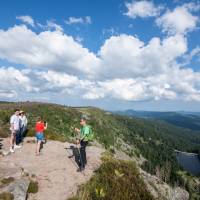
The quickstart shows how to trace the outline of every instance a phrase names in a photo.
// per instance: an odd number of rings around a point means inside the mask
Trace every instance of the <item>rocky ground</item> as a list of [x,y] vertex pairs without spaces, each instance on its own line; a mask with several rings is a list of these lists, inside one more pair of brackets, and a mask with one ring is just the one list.
[[[105,151],[98,143],[92,146],[88,146],[87,149],[88,164],[84,172],[77,172],[77,166],[74,157],[68,159],[68,156],[72,155],[72,149],[69,147],[75,147],[75,145],[68,143],[64,143],[56,141],[47,141],[43,148],[40,156],[35,156],[35,139],[30,137],[25,139],[22,148],[15,151],[15,153],[9,153],[9,139],[7,138],[0,142],[4,145],[0,151],[0,200],[2,200],[1,196],[2,192],[9,192],[14,195],[14,200],[25,200],[26,198],[29,200],[66,200],[75,194],[79,185],[85,183],[90,179],[94,172],[101,164],[101,154]],[[188,192],[178,187],[172,188],[168,185],[160,180],[155,176],[149,174],[140,169],[140,173],[144,180],[149,190],[156,199],[177,200],[188,200],[189,196]],[[38,182],[38,192],[34,193],[29,193],[27,198],[27,191],[30,181]],[[139,166],[140,162],[117,150],[115,156],[117,159],[130,160],[134,160]],[[2,180],[6,180],[4,184]]]
[[[28,185],[27,179],[24,175],[38,182],[39,189],[37,193],[28,195],[28,200],[65,200],[75,194],[79,185],[85,182],[90,179],[95,169],[99,167],[101,163],[100,157],[103,150],[102,148],[94,146],[89,146],[87,150],[88,161],[88,165],[83,173],[77,172],[77,167],[74,158],[68,158],[72,153],[71,149],[65,149],[70,147],[72,144],[67,143],[63,143],[56,141],[47,141],[43,148],[40,156],[35,155],[35,142],[34,138],[26,138],[21,149],[18,150],[14,153],[6,155],[9,149],[9,140],[5,139],[2,141],[3,145],[3,149],[1,152],[7,156],[0,155],[0,180],[10,177],[14,177],[15,186],[18,182],[15,181],[24,180]],[[0,187],[0,193],[6,190],[12,191],[12,183],[11,184],[11,189],[7,187]],[[24,198],[14,198],[22,200]],[[23,187],[27,189],[27,185]]]

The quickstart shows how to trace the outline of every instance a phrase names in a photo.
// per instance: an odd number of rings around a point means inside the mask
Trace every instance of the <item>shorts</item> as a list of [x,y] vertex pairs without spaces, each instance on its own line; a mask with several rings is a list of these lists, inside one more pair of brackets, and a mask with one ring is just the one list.
[[44,134],[41,132],[37,132],[36,135],[36,139],[39,141],[43,141],[44,139]]

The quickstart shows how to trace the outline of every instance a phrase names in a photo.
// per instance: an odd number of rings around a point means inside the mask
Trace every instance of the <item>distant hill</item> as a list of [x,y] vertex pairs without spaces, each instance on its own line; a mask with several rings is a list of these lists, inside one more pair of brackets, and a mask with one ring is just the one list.
[[124,111],[118,111],[114,113],[119,114],[121,114],[120,115],[136,117],[148,119],[161,120],[180,127],[187,128],[193,130],[200,131],[200,113],[198,112],[162,112],[144,111],[126,110]]

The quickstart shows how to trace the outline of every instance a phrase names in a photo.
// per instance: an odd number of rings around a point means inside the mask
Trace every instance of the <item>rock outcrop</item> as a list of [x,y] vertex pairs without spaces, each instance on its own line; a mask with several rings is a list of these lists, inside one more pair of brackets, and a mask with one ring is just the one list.
[[[28,194],[28,200],[58,200],[65,200],[75,194],[79,185],[84,183],[90,179],[93,174],[93,171],[99,167],[101,163],[101,154],[104,150],[102,148],[94,146],[88,146],[87,150],[88,164],[84,172],[83,173],[77,172],[77,166],[74,160],[74,157],[68,159],[68,156],[72,155],[72,151],[69,147],[74,145],[72,144],[59,142],[57,141],[47,141],[43,148],[40,156],[35,156],[35,142],[34,138],[26,138],[21,149],[16,150],[16,152],[6,156],[0,155],[0,181],[6,177],[14,177],[15,181],[14,181],[5,187],[0,191],[5,192],[3,191],[11,192],[14,196],[14,200],[24,200],[28,187],[30,180],[33,179],[38,182],[38,192],[34,193]],[[5,139],[3,142],[3,151],[8,153],[9,145],[9,140]]]

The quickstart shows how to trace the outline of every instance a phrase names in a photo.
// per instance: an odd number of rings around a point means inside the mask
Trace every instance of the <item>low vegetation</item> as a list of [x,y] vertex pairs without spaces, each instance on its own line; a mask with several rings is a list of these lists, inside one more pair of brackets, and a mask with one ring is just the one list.
[[71,200],[112,200],[134,200],[153,200],[152,196],[147,189],[142,179],[139,175],[138,170],[134,162],[129,161],[115,160],[111,155],[107,155],[103,157],[103,163],[89,182],[81,186],[80,187],[78,192],[75,197],[68,199]]
[[31,180],[29,185],[27,193],[37,193],[39,188],[38,186],[38,182],[36,181]]
[[15,180],[13,177],[7,177],[9,178],[5,178],[1,180],[0,181],[0,188],[4,187],[8,185]]
[[0,200],[14,200],[14,195],[12,193],[8,192],[2,192],[4,193],[0,193]]

